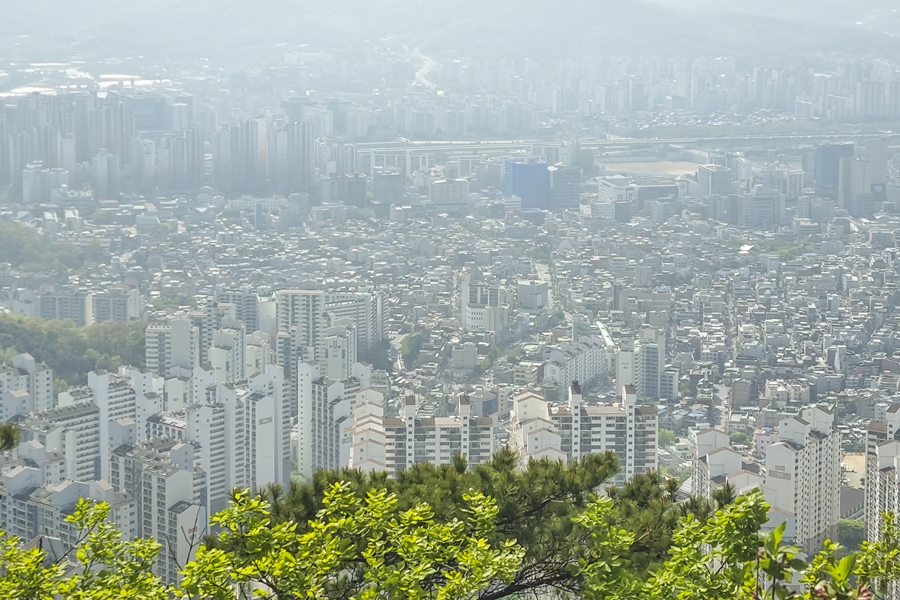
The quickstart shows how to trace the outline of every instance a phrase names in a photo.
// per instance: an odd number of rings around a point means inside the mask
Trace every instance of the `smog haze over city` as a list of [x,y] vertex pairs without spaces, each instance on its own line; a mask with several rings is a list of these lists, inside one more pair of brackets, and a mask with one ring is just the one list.
[[[22,588],[12,577],[18,548],[39,548],[43,565],[93,568],[89,520],[99,509],[114,528],[100,541],[143,566],[117,579],[68,579],[71,569],[46,570],[46,590],[132,588],[143,571],[145,592],[207,598],[224,589],[276,598],[350,598],[374,585],[379,598],[631,598],[663,599],[677,543],[697,548],[696,564],[749,565],[718,547],[716,511],[796,547],[809,559],[834,540],[861,554],[851,598],[871,598],[870,581],[892,582],[880,598],[899,598],[898,573],[872,572],[871,542],[895,543],[894,528],[881,514],[900,510],[900,40],[898,0],[839,1],[709,0],[392,0],[152,0],[1,0],[0,5],[0,530],[0,592]],[[267,552],[289,554],[323,580],[301,583],[248,561],[249,539],[275,524]],[[597,583],[610,550],[590,534],[611,523],[627,534],[618,589]],[[327,568],[339,539],[354,539],[360,553]],[[316,519],[335,525],[330,539],[289,537],[314,532]],[[683,526],[689,514],[711,532],[693,542]],[[401,563],[405,588],[380,570]],[[798,591],[783,572],[771,589]],[[418,541],[386,551],[382,539]],[[490,554],[469,555],[484,540]]]

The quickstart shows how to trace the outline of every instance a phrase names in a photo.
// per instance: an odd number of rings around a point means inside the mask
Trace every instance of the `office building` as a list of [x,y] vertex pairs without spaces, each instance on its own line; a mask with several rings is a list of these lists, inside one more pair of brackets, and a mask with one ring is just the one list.
[[343,189],[342,196],[344,204],[362,208],[368,206],[367,187],[367,181],[365,175],[358,173],[344,173],[342,181]]
[[767,229],[785,222],[785,196],[780,191],[773,189],[765,189],[761,186],[757,186],[748,194],[729,197],[729,205],[728,212],[729,222],[743,228],[760,229]]
[[818,196],[836,199],[838,195],[840,181],[841,159],[854,157],[854,144],[820,144],[816,147],[815,164],[815,189]]
[[698,195],[702,198],[712,195],[728,196],[732,190],[732,172],[730,168],[724,166],[713,164],[707,165],[700,165],[697,172],[698,188]]
[[526,160],[508,159],[505,166],[505,186],[504,193],[509,196],[519,196],[522,200],[522,209],[529,209],[534,208],[541,209],[550,209],[549,195],[550,183],[550,173],[546,162],[533,159]]
[[373,201],[381,205],[402,204],[406,198],[404,174],[399,168],[389,168],[375,167],[373,177]]
[[470,331],[502,333],[508,329],[509,309],[513,296],[512,290],[498,281],[490,281],[476,268],[465,268],[459,278],[459,288],[458,304],[463,326]]
[[574,167],[568,167],[561,163],[557,163],[548,167],[549,181],[549,209],[556,210],[576,209],[580,206],[582,169]]
[[437,179],[429,181],[429,199],[435,206],[436,210],[441,211],[468,210],[469,201],[469,180],[462,178],[455,178],[453,179]]

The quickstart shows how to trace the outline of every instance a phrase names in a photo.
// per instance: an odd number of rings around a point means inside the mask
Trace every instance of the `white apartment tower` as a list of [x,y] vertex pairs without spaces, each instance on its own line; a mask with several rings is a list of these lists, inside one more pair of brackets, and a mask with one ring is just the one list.
[[209,364],[215,372],[215,383],[234,383],[246,380],[245,370],[246,366],[245,353],[246,345],[244,324],[238,321],[229,319],[223,322],[223,327],[213,332],[211,345],[208,351]]
[[63,549],[71,548],[79,539],[79,530],[66,520],[81,497],[105,502],[110,506],[109,519],[127,540],[136,536],[135,498],[129,494],[118,492],[106,481],[65,481],[59,484],[50,484],[43,481],[41,470],[35,467],[17,466],[0,476],[0,516],[7,534],[29,541],[39,536],[59,538]]
[[110,433],[110,422],[123,418],[134,418],[137,414],[137,395],[129,380],[124,378],[104,372],[90,372],[88,376],[88,386],[92,393],[93,402],[99,410],[99,429],[100,473],[99,478],[109,480],[109,456],[114,449],[113,445],[113,439]]
[[[90,392],[82,389],[74,391],[78,398],[77,402],[63,404],[48,410],[34,413],[19,424],[22,432],[23,441],[35,441],[44,446],[48,451],[57,453],[65,458],[66,479],[81,481],[90,481],[100,478],[100,428],[99,409],[91,399]],[[73,398],[72,393],[64,395]]]
[[208,514],[215,514],[228,506],[229,493],[236,488],[247,488],[244,416],[244,408],[238,397],[235,386],[220,384],[207,389],[205,401],[187,408],[186,415],[188,440],[198,444],[196,458],[201,469],[206,472]]
[[216,291],[214,300],[218,303],[225,303],[233,305],[235,309],[235,318],[240,321],[246,326],[246,330],[251,333],[260,330],[259,319],[260,298],[257,293],[253,291],[247,286],[239,290],[235,289],[221,289]]
[[338,469],[348,466],[351,440],[346,431],[350,424],[352,408],[360,391],[370,386],[371,369],[359,363],[355,364],[350,378],[339,380],[330,379],[325,375],[327,366],[324,362],[300,362],[297,367],[298,391],[298,468],[302,476],[309,478],[317,469]]
[[205,501],[206,473],[194,464],[195,449],[192,445],[178,441],[157,438],[137,445],[121,445],[111,455],[110,483],[116,491],[126,493],[136,499],[136,536],[156,539],[162,547],[153,570],[166,582],[175,584],[180,581],[179,570],[193,557],[192,552],[207,532],[208,517]]
[[258,489],[269,483],[287,484],[291,477],[290,444],[291,416],[288,412],[287,394],[289,393],[289,384],[285,381],[282,368],[276,365],[267,365],[263,371],[252,376],[248,381],[249,391],[244,400],[245,416],[245,450],[247,454],[248,483],[251,488]]
[[737,493],[741,494],[763,486],[763,480],[757,465],[744,463],[742,455],[731,448],[729,435],[718,428],[709,428],[698,432],[691,430],[689,436],[692,454],[692,480],[693,484],[692,495],[710,499],[714,490],[728,483],[735,487]]
[[[877,411],[876,418],[869,424],[867,439],[866,468],[866,488],[865,517],[867,528],[867,540],[874,542],[882,539],[882,514],[892,511],[896,514],[900,514],[900,404],[894,403]],[[900,598],[900,584],[891,581],[885,598],[893,600]]]
[[200,329],[194,325],[189,319],[173,319],[169,324],[163,325],[157,324],[148,326],[146,332],[145,352],[146,368],[150,371],[164,377],[172,376],[176,368],[189,371],[200,365]]
[[827,539],[837,539],[840,510],[840,432],[835,425],[833,413],[820,406],[803,409],[802,414],[784,419],[778,425],[778,435],[781,441],[770,445],[766,451],[766,473],[764,491],[773,510],[783,513],[789,522],[794,522],[795,542],[810,554],[817,552]]
[[53,408],[53,372],[46,364],[37,362],[30,354],[21,354],[14,357],[11,366],[0,366],[0,422],[5,421],[16,415],[25,415],[35,410],[41,411]]
[[245,357],[245,373],[248,378],[256,374],[264,371],[266,366],[271,364],[275,364],[275,353],[272,348],[269,339],[269,335],[261,331],[257,331],[246,336]]
[[354,406],[352,410],[351,435],[351,443],[348,467],[364,471],[377,472],[388,470],[387,457],[387,438],[384,423],[384,394],[372,387],[359,392]]
[[357,343],[356,326],[355,322],[347,320],[340,320],[339,324],[331,326],[325,331],[324,354],[321,360],[324,364],[324,376],[329,379],[336,380],[345,380],[351,377],[353,365],[357,362]]
[[325,290],[280,290],[276,296],[276,308],[278,332],[294,332],[295,358],[301,358],[305,360],[317,360],[324,344],[324,331],[326,327]]

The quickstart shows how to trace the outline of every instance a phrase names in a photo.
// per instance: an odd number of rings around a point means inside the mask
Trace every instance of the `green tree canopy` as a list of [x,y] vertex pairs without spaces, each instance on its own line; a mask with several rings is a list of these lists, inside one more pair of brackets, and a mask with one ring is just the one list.
[[71,269],[78,269],[83,267],[85,262],[85,254],[83,250],[76,246],[54,242],[33,229],[10,222],[0,221],[0,263],[9,263],[15,268],[27,271],[46,271],[65,272]]
[[506,448],[497,453],[490,462],[470,469],[465,460],[457,456],[451,465],[417,464],[389,480],[384,473],[366,473],[355,470],[318,471],[310,484],[291,483],[288,487],[270,486],[261,491],[263,497],[272,507],[273,518],[277,521],[309,522],[323,507],[324,495],[336,482],[345,481],[359,497],[365,497],[369,490],[383,487],[397,496],[400,509],[404,511],[423,501],[431,506],[438,521],[464,518],[466,511],[465,495],[471,491],[495,498],[497,503],[496,543],[514,539],[526,550],[523,565],[509,584],[495,587],[479,596],[484,599],[500,598],[536,590],[578,591],[579,586],[574,569],[583,558],[589,533],[579,528],[572,518],[590,502],[593,496],[618,470],[617,458],[611,453],[588,456],[570,466],[547,460],[531,461],[525,469],[520,469],[518,456]]
[[672,446],[676,443],[677,437],[673,431],[664,428],[660,428],[658,432],[658,442],[659,446],[664,448]]
[[0,313],[0,351],[4,356],[25,353],[30,354],[38,361],[47,363],[54,370],[54,377],[70,384],[85,384],[87,372],[98,369],[114,371],[122,364],[144,367],[145,362],[145,344],[146,322],[119,323],[111,322],[98,323],[85,327],[77,327],[70,321],[48,321]]
[[866,538],[866,527],[864,521],[853,519],[841,519],[839,522],[839,540],[842,545],[852,551],[859,549]]
[[[452,506],[456,516],[442,515],[431,504],[374,485],[362,492],[359,480],[328,484],[312,520],[301,522],[277,514],[278,504],[245,491],[236,492],[230,507],[212,519],[219,530],[213,544],[199,545],[195,559],[183,567],[180,586],[164,585],[151,569],[161,548],[155,540],[127,540],[107,521],[108,505],[81,500],[67,521],[80,531],[74,548],[56,561],[39,544],[25,549],[17,538],[0,535],[0,597],[32,600],[71,599],[86,600],[190,598],[200,600],[242,600],[253,597],[271,600],[324,599],[369,600],[408,599],[472,600],[509,596],[521,597],[540,588],[521,586],[522,573],[535,569],[528,543],[503,533],[511,527],[502,501],[470,488]],[[553,532],[541,531],[537,537],[573,535],[580,547],[579,560],[565,564],[570,585],[556,588],[587,600],[866,600],[885,597],[891,583],[900,580],[900,536],[894,515],[886,514],[880,542],[862,542],[860,550],[841,557],[841,545],[830,541],[807,563],[796,548],[784,542],[784,523],[761,535],[769,508],[759,491],[743,495],[701,519],[690,513],[676,519],[662,563],[650,570],[636,564],[634,549],[646,533],[622,523],[623,501],[641,503],[641,494],[664,498],[673,494],[674,484],[653,487],[654,477],[645,477],[610,496],[589,495],[578,512],[570,516],[571,528]],[[558,463],[545,463],[531,475],[531,484],[560,488],[580,473]],[[519,514],[535,514],[534,505]],[[547,507],[561,500],[546,498]]]
[[748,445],[752,442],[752,438],[744,432],[734,432],[729,435],[730,444],[735,445]]
[[401,357],[407,368],[411,368],[418,359],[422,347],[425,341],[425,335],[421,332],[415,332],[404,337],[401,342]]

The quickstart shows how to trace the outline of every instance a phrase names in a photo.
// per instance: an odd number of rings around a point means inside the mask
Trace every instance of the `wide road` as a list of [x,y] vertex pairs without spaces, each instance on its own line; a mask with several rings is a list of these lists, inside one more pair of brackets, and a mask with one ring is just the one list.
[[[846,143],[884,137],[893,138],[900,137],[894,134],[872,133],[846,134],[835,133],[814,135],[746,135],[711,137],[667,138],[642,139],[634,138],[609,139],[583,138],[578,141],[581,149],[598,150],[621,150],[659,147],[669,145],[696,147],[744,147],[768,145],[781,146],[794,146],[813,145],[819,143]],[[535,145],[552,144],[557,143],[551,140],[534,138],[528,138],[517,140],[460,140],[424,141],[408,140],[404,139],[391,142],[364,142],[356,145],[358,150],[392,152],[404,151],[451,152],[470,152],[477,153],[489,151],[524,149]]]

